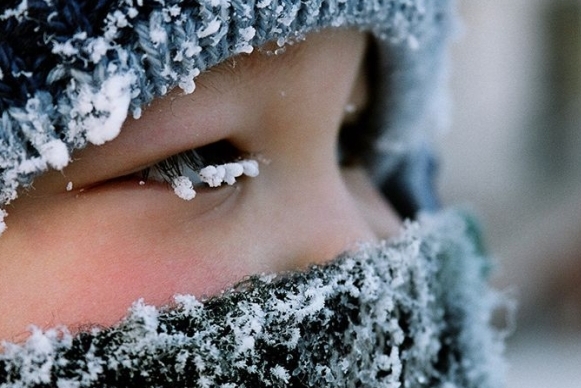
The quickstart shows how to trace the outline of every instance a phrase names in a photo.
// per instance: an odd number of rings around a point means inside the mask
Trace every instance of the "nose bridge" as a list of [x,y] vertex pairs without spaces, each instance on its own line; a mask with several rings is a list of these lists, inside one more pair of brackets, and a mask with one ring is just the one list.
[[305,265],[324,262],[353,247],[356,242],[367,240],[371,240],[375,238],[373,233],[357,206],[356,202],[347,189],[340,175],[328,180],[317,180],[317,187],[311,187],[308,199],[302,201],[302,211],[306,220],[301,229],[303,244],[302,251],[298,259],[300,265]]

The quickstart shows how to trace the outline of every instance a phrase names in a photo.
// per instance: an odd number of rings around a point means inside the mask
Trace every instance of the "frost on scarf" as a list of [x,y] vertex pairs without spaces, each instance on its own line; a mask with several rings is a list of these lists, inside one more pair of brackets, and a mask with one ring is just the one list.
[[176,296],[174,306],[159,309],[136,301],[127,317],[115,327],[72,335],[64,329],[33,331],[29,340],[23,345],[5,344],[5,352],[0,355],[0,387],[350,387],[443,387],[482,388],[502,386],[502,335],[489,326],[490,313],[500,300],[499,295],[489,289],[485,280],[488,264],[481,252],[471,222],[454,212],[420,218],[420,222],[407,224],[401,236],[391,242],[364,246],[352,253],[346,253],[326,266],[315,266],[303,273],[251,278],[220,296],[202,302],[191,296]]

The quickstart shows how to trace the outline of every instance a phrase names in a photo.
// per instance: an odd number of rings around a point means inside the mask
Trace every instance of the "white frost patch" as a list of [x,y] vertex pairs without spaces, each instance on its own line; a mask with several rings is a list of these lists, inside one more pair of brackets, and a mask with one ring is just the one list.
[[1,209],[0,210],[0,236],[6,229],[6,225],[4,221],[5,217],[8,215],[5,210]]
[[13,9],[9,9],[5,11],[0,16],[0,20],[6,20],[11,17],[15,17],[14,18],[19,20],[20,19],[27,14],[28,8],[28,2],[27,0],[23,0],[18,6],[17,8]]
[[224,177],[226,173],[225,169],[223,165],[215,166],[211,165],[205,167],[198,172],[202,181],[206,183],[211,187],[219,187],[223,183]]
[[242,164],[243,170],[244,175],[251,177],[255,177],[259,175],[259,166],[257,161],[255,160],[247,159],[249,160],[243,160],[238,164]]
[[199,69],[195,68],[191,70],[187,73],[187,74],[181,77],[180,78],[178,85],[186,94],[190,94],[194,92],[196,86],[195,83],[195,77],[197,77],[200,73]]
[[61,54],[65,56],[73,56],[78,54],[78,49],[73,46],[70,40],[63,43],[61,43],[55,42],[52,49],[52,53],[55,54]]
[[290,378],[290,375],[287,370],[283,367],[279,365],[277,365],[271,369],[272,375],[277,378],[287,383]]
[[42,157],[46,162],[50,166],[58,170],[60,170],[68,165],[70,157],[66,144],[62,141],[58,139],[55,139],[39,145],[38,150]]
[[175,194],[179,197],[183,199],[188,201],[193,199],[196,195],[196,191],[194,190],[192,181],[188,177],[184,176],[178,176],[172,180],[171,184]]
[[182,50],[184,51],[184,55],[188,58],[192,58],[194,56],[199,54],[202,50],[200,46],[194,42],[188,41],[189,42],[184,42],[182,45]]
[[79,100],[76,105],[76,108],[80,114],[91,114],[83,122],[86,127],[86,136],[88,141],[96,145],[100,145],[115,138],[119,134],[122,125],[126,118],[131,98],[130,86],[134,76],[127,74],[118,74],[112,76],[105,81],[97,92],[93,92],[89,85],[84,86],[78,96]]
[[257,3],[259,4],[256,4],[256,7],[260,9],[268,7],[272,2],[272,0],[262,0]]
[[150,39],[154,45],[163,44],[167,42],[167,32],[163,26],[163,17],[160,13],[156,13],[151,15],[150,22]]
[[131,310],[133,318],[139,319],[141,322],[141,326],[146,332],[151,333],[156,333],[159,323],[159,311],[155,307],[150,305],[146,305],[143,299],[140,299],[132,305]]
[[239,29],[240,36],[241,36],[243,40],[248,41],[252,40],[255,36],[256,32],[255,28],[250,26],[250,27],[243,28]]
[[242,175],[243,173],[243,168],[241,164],[239,163],[226,163],[228,164],[224,164],[225,171],[224,182],[228,184],[228,185],[232,185],[236,182],[236,178]]
[[204,28],[199,30],[197,34],[200,39],[203,38],[207,37],[214,34],[219,31],[219,30],[221,26],[221,22],[217,16],[215,19],[208,23],[208,25]]
[[251,177],[255,177],[258,176],[259,172],[258,162],[254,160],[243,160],[239,162],[234,162],[216,166],[212,165],[205,167],[198,172],[200,179],[211,187],[218,187],[225,183],[230,185],[234,184],[239,176],[244,175]]
[[109,48],[109,43],[102,37],[98,37],[89,42],[87,49],[90,53],[90,58],[93,63],[97,64],[107,52]]
[[237,44],[235,49],[236,53],[245,53],[249,54],[253,52],[254,48],[250,43],[255,36],[256,32],[255,28],[251,27],[248,27],[239,29],[239,34],[243,41]]

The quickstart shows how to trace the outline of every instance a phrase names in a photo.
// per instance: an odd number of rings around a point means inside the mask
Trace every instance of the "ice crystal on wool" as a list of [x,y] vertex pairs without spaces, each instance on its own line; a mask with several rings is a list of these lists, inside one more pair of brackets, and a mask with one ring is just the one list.
[[62,329],[42,333],[36,329],[25,345],[6,344],[0,358],[0,387],[74,386],[78,387],[181,386],[271,386],[276,387],[299,386],[437,387],[494,388],[503,386],[500,335],[489,326],[490,315],[499,297],[488,288],[483,277],[487,264],[478,247],[471,224],[452,212],[421,218],[419,224],[408,224],[400,237],[390,242],[363,246],[324,266],[315,266],[305,272],[252,278],[220,296],[203,301],[184,295],[176,296],[174,307],[158,309],[137,301],[121,324],[108,329],[97,329],[73,336]]

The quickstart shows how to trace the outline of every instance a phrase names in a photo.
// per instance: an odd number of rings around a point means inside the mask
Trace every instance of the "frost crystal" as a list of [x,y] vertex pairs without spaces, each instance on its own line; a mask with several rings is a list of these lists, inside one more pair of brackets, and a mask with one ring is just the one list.
[[130,87],[133,77],[130,73],[113,75],[103,82],[99,90],[94,90],[90,84],[79,85],[78,94],[74,103],[73,115],[77,117],[78,121],[70,125],[81,131],[86,131],[86,137],[88,141],[96,145],[100,145],[115,138],[119,133],[123,123],[126,118],[131,98]]
[[59,170],[60,170],[69,164],[69,153],[67,147],[65,143],[58,139],[54,139],[43,144],[39,146],[39,152],[47,163],[52,167]]
[[251,177],[255,177],[259,175],[259,169],[258,162],[254,160],[248,159],[237,162],[228,163],[221,165],[213,165],[207,166],[200,170],[199,173],[200,179],[211,187],[218,187],[225,183],[229,185],[234,184],[239,176],[244,175]]
[[7,213],[2,209],[0,209],[0,236],[6,229],[6,225],[4,221],[4,220],[7,215]]
[[178,176],[172,180],[172,188],[174,189],[174,193],[179,197],[183,199],[188,201],[193,199],[196,195],[196,191],[194,190],[192,181],[188,177],[184,176]]
[[257,161],[255,160],[244,160],[239,163],[242,165],[244,175],[251,177],[255,177],[259,175],[259,165]]
[[218,187],[222,184],[225,174],[225,170],[223,166],[215,166],[211,165],[205,167],[198,172],[202,181],[206,183],[211,187]]
[[207,25],[207,26],[199,31],[198,32],[198,37],[200,38],[204,38],[214,34],[218,32],[221,26],[221,21],[217,18],[213,20]]

